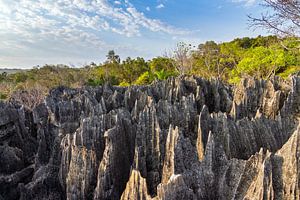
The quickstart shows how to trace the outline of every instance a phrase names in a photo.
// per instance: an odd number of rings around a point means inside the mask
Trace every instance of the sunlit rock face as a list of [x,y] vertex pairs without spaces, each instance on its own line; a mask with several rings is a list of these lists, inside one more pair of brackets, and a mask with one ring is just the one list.
[[235,87],[224,84],[218,80],[206,80],[196,77],[184,77],[172,78],[145,86],[134,86],[127,88],[106,85],[95,88],[70,89],[62,87],[53,89],[43,103],[31,110],[15,103],[0,103],[0,199],[44,200],[53,199],[140,200],[217,199],[299,199],[300,193],[300,77],[295,76],[286,81],[275,77],[268,81],[248,79],[243,80]]

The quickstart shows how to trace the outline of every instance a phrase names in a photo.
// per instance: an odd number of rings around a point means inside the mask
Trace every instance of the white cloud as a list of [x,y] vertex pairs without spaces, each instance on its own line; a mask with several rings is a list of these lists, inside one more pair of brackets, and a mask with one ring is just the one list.
[[249,7],[249,6],[253,6],[258,0],[232,0],[232,2],[237,3],[242,3],[246,6]]
[[165,4],[160,3],[162,4],[157,5],[156,8],[159,9],[166,7],[163,5]]
[[150,11],[151,10],[149,6],[147,6],[146,9],[148,11]]
[[[3,52],[14,54],[19,53],[23,55],[29,52],[33,54],[35,48],[37,53],[43,51],[47,53],[52,51],[56,52],[61,48],[70,50],[75,48],[77,54],[83,53],[81,49],[106,49],[110,48],[112,49],[116,47],[115,43],[108,44],[104,38],[113,33],[130,37],[142,35],[144,29],[153,32],[159,32],[172,35],[187,34],[188,32],[174,27],[164,23],[157,19],[153,19],[148,17],[143,13],[139,11],[127,0],[110,1],[106,0],[0,0],[0,44],[3,48],[0,51],[0,60],[5,58]],[[10,57],[6,54],[6,58]]]
[[[69,40],[72,38],[77,39],[82,37],[92,43],[102,42],[100,36],[102,31],[110,31],[119,34],[129,36],[137,36],[141,35],[141,27],[152,31],[157,31],[171,34],[184,33],[181,30],[163,23],[159,20],[146,17],[143,13],[138,11],[128,0],[122,1],[114,1],[114,4],[120,5],[121,3],[123,8],[119,7],[115,7],[106,0],[60,0],[56,1],[42,0],[0,0],[0,32],[11,33],[18,33],[20,37],[29,38],[42,38],[46,35],[53,35],[62,39]],[[92,40],[87,38],[94,38]]]

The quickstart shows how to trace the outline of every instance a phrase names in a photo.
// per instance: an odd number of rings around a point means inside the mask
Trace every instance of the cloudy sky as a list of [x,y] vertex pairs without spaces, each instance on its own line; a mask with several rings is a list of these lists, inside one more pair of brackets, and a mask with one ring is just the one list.
[[0,68],[9,67],[19,67],[26,68],[38,65],[60,63],[77,66],[87,64],[93,61],[97,63],[104,61],[106,53],[113,48],[123,59],[129,56],[134,57],[141,56],[147,59],[162,55],[174,48],[177,42],[182,41],[196,45],[207,40],[214,40],[218,42],[230,40],[237,37],[254,36],[265,32],[249,30],[247,24],[247,14],[259,15],[261,11],[257,0],[0,0]]

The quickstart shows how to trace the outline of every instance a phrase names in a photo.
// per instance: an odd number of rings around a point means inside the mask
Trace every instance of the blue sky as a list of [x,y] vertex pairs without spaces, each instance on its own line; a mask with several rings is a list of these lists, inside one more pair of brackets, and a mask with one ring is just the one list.
[[0,0],[0,68],[9,67],[16,67],[27,68],[38,65],[49,64],[65,64],[79,66],[93,62],[104,62],[106,53],[113,48],[123,59],[129,56],[134,57],[141,56],[147,59],[162,55],[166,52],[171,52],[177,43],[181,41],[195,45],[208,40],[214,40],[219,42],[232,40],[237,37],[265,35],[262,30],[249,30],[247,23],[247,14],[258,15],[262,11],[258,0],[135,0]]

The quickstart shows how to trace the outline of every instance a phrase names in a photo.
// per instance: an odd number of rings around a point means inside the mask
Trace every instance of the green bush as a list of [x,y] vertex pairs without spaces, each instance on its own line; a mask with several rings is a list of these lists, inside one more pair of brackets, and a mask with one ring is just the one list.
[[144,72],[140,77],[139,75],[138,79],[133,83],[137,85],[142,85],[149,84],[155,79],[153,75],[152,73],[151,75],[151,73],[147,71],[148,72]]
[[289,77],[290,75],[295,74],[300,72],[300,66],[291,66],[289,67],[284,71],[278,74],[280,76],[285,79]]
[[17,83],[25,82],[27,79],[28,75],[26,73],[22,72],[17,72],[19,73],[14,74],[14,81]]
[[0,91],[0,99],[3,100],[7,99],[7,94],[1,93]]

